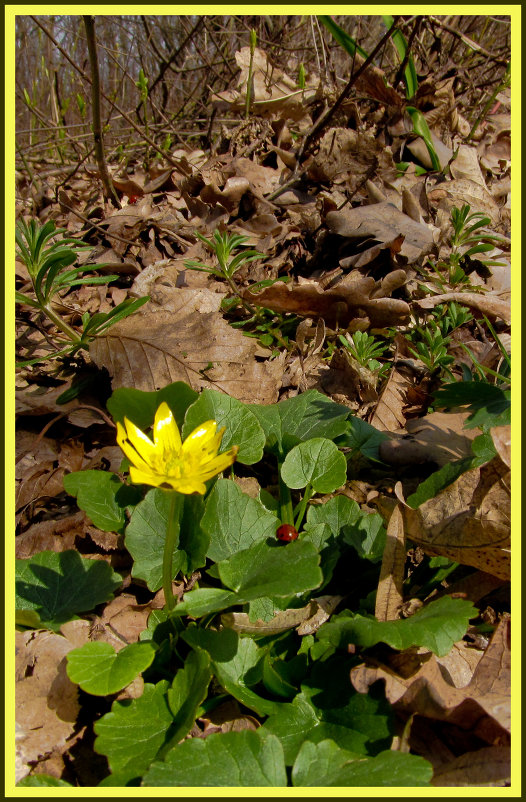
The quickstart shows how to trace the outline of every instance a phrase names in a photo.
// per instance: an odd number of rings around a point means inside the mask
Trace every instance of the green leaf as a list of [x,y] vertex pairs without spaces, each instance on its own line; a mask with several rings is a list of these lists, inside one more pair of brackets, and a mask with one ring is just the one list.
[[[412,58],[410,55],[404,71],[404,78],[406,86],[406,98],[409,99],[414,96],[418,88],[418,81],[415,66]],[[407,43],[402,33],[397,29],[392,36],[392,40],[395,46],[401,62],[403,62],[407,52]],[[394,22],[394,18],[390,15],[381,15],[387,29],[391,28]]]
[[216,420],[219,428],[226,427],[221,444],[221,452],[234,445],[240,446],[236,461],[246,464],[252,464],[262,459],[265,435],[257,419],[251,411],[249,405],[244,404],[236,399],[214,390],[205,389],[194,403],[187,410],[182,432],[185,438],[203,422],[211,419]]
[[337,495],[323,504],[316,505],[312,505],[308,508],[307,517],[307,524],[312,525],[323,523],[327,523],[330,528],[332,534],[336,537],[340,534],[340,530],[345,526],[355,523],[363,514],[358,506],[357,502],[343,495]]
[[436,407],[448,407],[453,411],[459,408],[466,406],[470,413],[464,425],[465,429],[486,426],[492,427],[509,424],[511,420],[511,391],[505,391],[498,387],[481,381],[471,382],[464,382],[460,381],[442,385],[440,389],[433,393]]
[[142,785],[148,787],[276,787],[287,786],[287,779],[284,766],[282,749],[278,739],[271,736],[264,737],[257,731],[244,731],[212,734],[205,739],[194,738],[186,741],[175,748],[167,756],[165,762],[155,762],[144,778]]
[[381,461],[379,455],[379,447],[382,441],[389,439],[389,436],[384,432],[379,431],[375,427],[363,420],[354,416],[349,416],[349,429],[338,441],[339,447],[347,447],[360,452],[366,457],[372,460]]
[[101,641],[93,641],[85,644],[81,647],[70,651],[67,656],[67,674],[71,681],[79,685],[86,692],[94,695],[105,696],[121,690],[131,683],[134,679],[151,665],[155,656],[155,647],[148,642],[130,644],[118,652],[108,643]]
[[284,546],[276,541],[269,546],[265,541],[235,554],[231,557],[218,563],[218,571],[223,584],[233,590],[245,601],[267,596],[288,596],[316,588],[321,584],[322,576],[319,566],[319,555],[313,543],[297,540]]
[[46,774],[38,774],[25,777],[16,784],[16,787],[51,787],[62,786],[73,787],[71,784],[65,781]]
[[464,459],[459,460],[446,464],[432,474],[419,484],[417,490],[407,498],[407,504],[414,509],[416,509],[431,498],[434,498],[448,486],[458,479],[458,477],[473,467],[473,458],[469,457]]
[[285,459],[281,468],[281,477],[288,487],[294,489],[305,488],[309,483],[318,493],[328,493],[332,492],[345,483],[347,463],[344,456],[333,442],[325,438],[313,438],[296,446],[290,450]]
[[353,689],[348,680],[348,667],[345,687],[328,676],[340,692],[340,701],[334,701],[334,707],[318,706],[305,690],[298,694],[291,703],[281,703],[265,723],[262,729],[276,735],[281,741],[284,751],[286,765],[292,765],[304,741],[315,743],[331,738],[340,746],[361,755],[367,755],[376,744],[387,746],[392,738],[392,728],[387,703],[371,694],[360,694]]
[[422,112],[413,107],[409,106],[406,109],[413,121],[414,132],[423,139],[428,151],[431,161],[433,170],[440,171],[441,167],[440,161],[435,149],[431,134],[426,120]]
[[197,588],[184,594],[184,600],[176,605],[171,615],[178,616],[187,615],[193,617],[198,618],[211,613],[220,611],[235,604],[241,604],[245,601],[235,593],[221,588]]
[[94,730],[97,736],[94,746],[96,752],[107,757],[112,773],[125,772],[129,779],[142,776],[156,756],[164,742],[168,731],[173,722],[174,718],[168,702],[169,681],[163,680],[155,685],[145,684],[142,696],[137,699],[113,702],[111,711],[94,723]]
[[279,521],[277,517],[264,508],[261,502],[246,495],[233,480],[219,479],[214,486],[207,499],[201,525],[211,541],[206,555],[215,562],[220,561],[269,537],[274,537]]
[[427,604],[409,618],[405,619],[381,622],[372,617],[366,617],[346,611],[333,617],[330,622],[322,625],[317,633],[318,639],[327,641],[338,648],[346,648],[350,642],[364,648],[368,648],[379,642],[383,642],[398,650],[408,649],[412,646],[424,646],[439,656],[448,654],[454,643],[460,640],[466,633],[470,619],[479,614],[470,601],[445,596]]
[[209,656],[205,651],[197,650],[189,653],[187,657],[183,668],[178,670],[168,693],[168,702],[174,717],[172,726],[167,734],[167,739],[159,753],[158,757],[162,757],[175,745],[188,734],[194,723],[200,706],[207,694],[207,690],[212,676]]
[[25,614],[29,611],[34,611],[40,618],[40,625],[57,632],[62,624],[76,617],[76,614],[93,610],[98,604],[106,602],[113,597],[113,592],[122,585],[122,577],[114,572],[106,562],[82,558],[78,552],[71,549],[61,552],[44,551],[27,560],[16,560],[16,608]]
[[114,703],[111,710],[94,724],[96,736],[95,751],[106,756],[113,773],[123,773],[127,780],[142,776],[153,760],[184,737],[191,728],[200,705],[206,694],[210,678],[209,657],[204,653],[190,652],[183,668],[177,671],[172,686],[164,679],[156,685],[145,684],[143,695],[137,699]]
[[[135,507],[125,533],[125,545],[134,560],[132,575],[136,578],[144,580],[151,591],[156,592],[162,585],[162,568],[164,547],[171,501],[168,493],[158,488],[152,488],[146,495],[143,501]],[[180,543],[176,542],[173,553],[173,572],[175,577],[180,571],[186,571],[187,560],[186,553],[178,548]]]
[[155,413],[162,401],[166,401],[173,413],[178,427],[182,428],[184,417],[189,406],[198,398],[198,394],[184,382],[175,382],[157,391],[150,392],[142,391],[132,388],[119,388],[113,392],[107,403],[107,408],[115,421],[122,423],[125,416],[137,426],[144,431],[153,424]]
[[331,440],[344,433],[348,426],[346,420],[349,415],[349,408],[336,403],[316,390],[309,390],[295,397],[270,405],[247,405],[259,421],[266,435],[266,448],[282,459],[288,450],[300,442],[316,437],[325,437]]
[[345,542],[354,547],[360,557],[369,561],[375,563],[381,560],[384,552],[386,537],[386,531],[384,526],[382,517],[377,513],[368,513],[362,512],[356,523],[346,525],[343,529],[343,538]]
[[387,750],[374,757],[364,758],[340,747],[332,740],[325,740],[317,744],[306,741],[300,749],[292,770],[292,783],[294,787],[365,787],[429,787],[433,772],[431,764],[421,757],[392,750]]
[[359,46],[355,40],[348,34],[328,15],[318,15],[318,17],[323,24],[330,32],[334,38],[346,51],[349,55],[353,56],[357,52],[365,59],[367,59],[368,55],[365,50]]
[[268,715],[276,710],[277,703],[264,698],[250,688],[260,682],[262,677],[262,663],[265,653],[250,637],[242,637],[238,639],[235,653],[230,657],[233,642],[232,635],[226,629],[216,634],[216,644],[211,647],[209,641],[208,646],[214,655],[213,664],[213,670],[216,679],[225,690],[241,703],[261,716]]
[[141,497],[138,488],[127,486],[114,474],[110,472],[97,470],[86,470],[71,473],[64,476],[63,480],[65,489],[70,495],[76,497],[79,508],[85,511],[95,526],[106,531],[123,532],[126,519],[125,513],[126,507],[137,503]]

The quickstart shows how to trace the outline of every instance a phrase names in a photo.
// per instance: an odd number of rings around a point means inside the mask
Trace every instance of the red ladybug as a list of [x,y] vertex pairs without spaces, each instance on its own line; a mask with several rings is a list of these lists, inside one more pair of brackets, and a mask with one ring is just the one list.
[[298,533],[295,527],[290,524],[281,524],[276,531],[276,535],[277,539],[283,542],[290,542],[298,538]]

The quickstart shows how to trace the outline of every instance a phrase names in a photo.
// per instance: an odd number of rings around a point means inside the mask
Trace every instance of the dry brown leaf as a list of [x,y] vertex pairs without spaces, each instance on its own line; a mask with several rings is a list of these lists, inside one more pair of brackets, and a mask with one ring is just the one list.
[[400,608],[403,602],[403,590],[404,568],[406,556],[403,518],[400,509],[400,505],[396,505],[391,515],[387,527],[385,548],[384,549],[376,597],[375,610],[375,616],[380,622],[398,619]]
[[404,428],[392,432],[392,437],[380,443],[380,458],[391,465],[405,465],[417,463],[432,462],[442,466],[454,460],[472,456],[471,442],[480,432],[476,429],[464,429],[464,424],[470,413],[453,413],[433,412],[422,418],[415,418],[407,421]]
[[39,552],[47,550],[59,552],[74,548],[77,537],[84,537],[87,523],[86,516],[82,510],[55,520],[48,520],[40,521],[32,525],[24,532],[16,536],[15,543],[15,554],[18,559],[27,559]]
[[319,149],[309,165],[308,172],[310,178],[315,181],[326,182],[345,183],[346,187],[350,192],[354,192],[363,181],[370,170],[374,167],[377,174],[394,178],[395,172],[392,154],[370,135],[346,128],[331,128],[322,137],[319,143]]
[[403,408],[406,404],[406,399],[407,393],[413,386],[410,380],[401,372],[393,367],[385,384],[381,393],[380,398],[373,415],[369,422],[378,430],[391,432],[398,429],[405,424],[405,417],[403,413]]
[[459,178],[441,184],[428,193],[430,202],[439,204],[440,208],[450,211],[453,206],[459,207],[464,204],[469,204],[472,212],[481,212],[488,215],[495,226],[500,221],[500,209],[490,193],[484,186],[470,179],[464,178]]
[[65,638],[52,632],[28,630],[16,633],[16,718],[21,734],[17,744],[17,751],[23,763],[37,762],[54,755],[61,755],[75,743],[72,739],[80,707],[78,701],[78,687],[70,681],[66,673],[66,655],[73,647]]
[[132,317],[122,320],[110,329],[108,334],[95,340],[90,347],[90,355],[96,364],[107,369],[113,380],[113,387],[132,387],[148,391],[157,390],[175,381],[183,381],[198,391],[205,388],[217,389],[247,403],[272,403],[276,402],[283,371],[284,355],[272,361],[256,362],[255,355],[257,348],[253,341],[228,325],[219,312],[203,309],[216,309],[221,298],[206,290],[167,289],[163,308],[151,302],[147,303]]
[[211,99],[214,106],[220,110],[239,111],[244,110],[250,65],[252,63],[252,109],[260,116],[285,116],[295,120],[301,120],[308,117],[305,110],[304,101],[314,96],[315,90],[307,87],[303,90],[298,89],[297,83],[291,79],[282,71],[271,64],[265,52],[258,47],[254,48],[252,58],[250,47],[242,47],[235,55],[236,61],[241,71],[237,81],[238,90],[228,90],[213,94]]
[[454,179],[468,179],[481,186],[487,191],[487,186],[479,162],[477,148],[466,145],[460,145],[458,149],[456,158],[451,162],[450,171]]
[[222,625],[244,634],[272,635],[280,633],[297,626],[299,635],[311,634],[319,628],[330,616],[343,597],[339,596],[323,596],[312,600],[309,604],[301,608],[289,609],[277,612],[271,620],[267,622],[261,620],[251,621],[247,613],[226,613],[221,615],[221,621]]
[[428,297],[414,301],[416,305],[423,309],[433,308],[437,305],[449,301],[454,301],[471,308],[475,309],[489,317],[496,317],[500,318],[509,324],[511,321],[511,307],[509,302],[499,299],[493,295],[462,292],[452,292]]
[[358,327],[362,330],[370,325],[378,327],[401,324],[409,318],[409,305],[404,301],[387,297],[371,297],[381,286],[381,282],[376,282],[372,277],[348,276],[333,287],[325,290],[319,282],[309,279],[304,279],[296,285],[277,283],[256,294],[246,291],[242,295],[248,300],[278,312],[291,312],[306,317],[317,318],[321,317],[327,325],[345,327],[352,325],[352,330],[356,330],[356,320],[362,321]]
[[510,679],[511,659],[509,637],[509,616],[505,616],[496,628],[489,646],[478,663],[469,684],[462,688],[457,688],[445,678],[439,662],[432,653],[411,675],[402,676],[388,667],[370,667],[363,665],[351,669],[351,682],[358,692],[367,693],[370,686],[379,679],[384,679],[386,697],[398,711],[450,722],[466,730],[471,730],[488,744],[506,743],[510,725]]
[[424,224],[418,223],[410,217],[397,209],[395,205],[389,202],[381,202],[370,205],[344,209],[328,212],[326,219],[327,225],[330,231],[340,236],[355,240],[364,240],[370,238],[386,243],[395,241],[401,234],[404,238],[399,254],[410,264],[431,250],[433,243],[433,234],[431,228]]
[[510,470],[497,456],[487,464],[464,473],[435,497],[425,502],[416,510],[404,506],[403,512],[407,536],[423,548],[426,553],[445,556],[462,564],[472,566],[503,579],[510,579]]
[[490,746],[472,752],[468,752],[453,759],[448,763],[435,770],[431,782],[434,787],[503,787],[509,785],[511,780],[511,752],[509,746]]
[[229,699],[199,719],[204,725],[204,730],[201,737],[206,737],[211,734],[217,732],[226,732],[248,730],[255,730],[260,726],[260,722],[252,716],[242,713],[236,700]]
[[509,468],[511,468],[511,426],[509,425],[493,427],[490,431],[493,442],[502,461]]

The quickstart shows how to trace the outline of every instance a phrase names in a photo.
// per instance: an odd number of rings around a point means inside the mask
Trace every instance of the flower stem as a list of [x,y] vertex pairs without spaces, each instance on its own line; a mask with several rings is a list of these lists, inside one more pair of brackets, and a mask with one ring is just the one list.
[[294,524],[297,531],[299,531],[301,525],[304,517],[307,505],[311,498],[314,493],[314,489],[310,483],[306,487],[302,500],[300,503],[298,512],[296,520]]
[[72,328],[57,314],[54,311],[49,304],[41,304],[41,308],[54,324],[58,328],[64,333],[65,333],[72,343],[79,344],[81,343],[82,339],[78,332]]
[[167,491],[171,496],[163,558],[162,579],[162,583],[165,599],[165,604],[169,612],[175,608],[175,600],[172,588],[173,572],[173,553],[175,544],[179,533],[181,516],[184,500],[182,496],[175,491]]
[[292,501],[290,490],[281,477],[281,463],[278,463],[279,485],[279,511],[281,522],[294,525],[294,521]]

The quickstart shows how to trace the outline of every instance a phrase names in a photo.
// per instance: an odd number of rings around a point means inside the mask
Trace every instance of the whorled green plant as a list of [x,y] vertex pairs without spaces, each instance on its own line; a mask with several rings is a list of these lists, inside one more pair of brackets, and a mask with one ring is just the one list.
[[196,231],[196,237],[209,247],[217,258],[218,266],[212,267],[197,260],[186,260],[184,264],[186,268],[209,273],[226,281],[236,296],[240,298],[244,306],[254,315],[255,309],[241,298],[240,290],[234,279],[234,275],[242,266],[251,261],[264,257],[263,253],[250,249],[244,250],[234,255],[236,251],[246,243],[247,236],[230,234],[215,229],[211,240]]
[[[17,255],[27,268],[34,293],[30,295],[15,290],[15,302],[39,311],[49,318],[64,337],[58,336],[57,343],[64,346],[47,358],[51,358],[74,352],[82,348],[88,349],[90,342],[113,324],[134,312],[147,301],[148,297],[132,300],[127,298],[108,313],[98,313],[92,316],[87,312],[82,315],[82,331],[78,331],[67,323],[54,308],[53,300],[57,294],[83,284],[94,285],[106,284],[117,279],[118,275],[99,276],[95,275],[85,276],[84,273],[91,273],[102,265],[73,266],[81,252],[91,250],[90,246],[82,241],[72,237],[55,238],[65,233],[66,229],[55,227],[54,221],[49,221],[42,226],[34,219],[27,223],[23,220],[17,223],[15,236],[18,247]],[[40,363],[43,358],[39,358],[18,363],[24,365]]]

